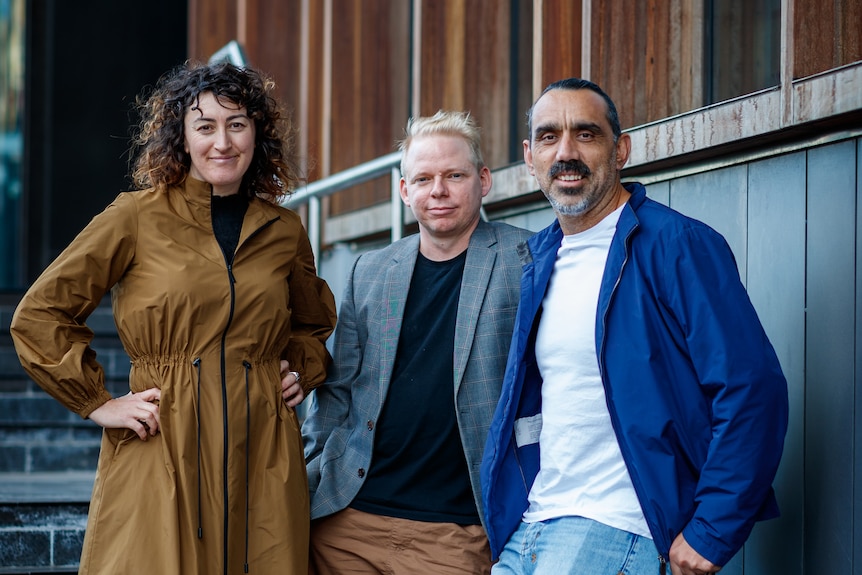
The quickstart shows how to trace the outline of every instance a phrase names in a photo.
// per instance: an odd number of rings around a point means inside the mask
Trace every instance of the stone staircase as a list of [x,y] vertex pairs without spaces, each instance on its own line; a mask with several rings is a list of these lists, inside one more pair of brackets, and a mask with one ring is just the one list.
[[[102,430],[96,425],[66,410],[28,378],[17,359],[9,332],[10,321],[20,294],[0,294],[0,574],[21,574],[76,573],[78,565]],[[128,392],[129,361],[118,340],[108,300],[87,321],[95,336],[93,346],[106,372],[106,383],[114,396]]]

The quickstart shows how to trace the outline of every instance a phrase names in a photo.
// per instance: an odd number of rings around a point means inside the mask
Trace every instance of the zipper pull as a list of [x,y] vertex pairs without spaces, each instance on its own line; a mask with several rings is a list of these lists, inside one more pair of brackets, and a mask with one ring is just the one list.
[[664,557],[660,554],[658,558],[660,564],[659,575],[666,575],[667,571],[666,572],[667,566],[666,561]]
[[227,270],[228,272],[231,285],[234,285],[236,282],[234,274],[233,275],[232,263],[227,265]]

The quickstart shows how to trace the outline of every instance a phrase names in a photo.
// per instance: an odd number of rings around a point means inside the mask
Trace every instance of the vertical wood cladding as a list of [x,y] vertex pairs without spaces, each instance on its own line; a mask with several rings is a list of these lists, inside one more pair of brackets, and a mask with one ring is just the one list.
[[254,65],[276,79],[280,96],[290,110],[296,110],[299,104],[300,84],[300,63],[301,21],[302,13],[300,0],[244,0],[245,14],[244,48],[247,56]]
[[[332,89],[330,134],[331,170],[337,172],[394,151],[395,141],[401,137],[408,115],[409,79],[409,3],[384,0],[334,0],[332,23]],[[346,192],[332,196],[330,206],[332,213],[340,213],[386,201],[391,197],[387,179],[367,183]]]
[[590,79],[602,86],[617,104],[623,128],[639,125],[684,112],[702,105],[702,81],[699,77],[702,73],[702,3],[695,0],[651,0],[633,3],[622,0],[592,0],[592,11],[590,57]]
[[[239,39],[251,64],[273,75],[279,86],[282,98],[297,113],[310,181],[392,152],[410,114],[432,114],[439,109],[462,109],[472,111],[483,130],[483,152],[490,167],[499,167],[513,161],[513,140],[522,137],[511,117],[522,115],[528,105],[529,67],[530,37],[520,40],[518,50],[513,49],[512,29],[519,35],[530,29],[521,22],[531,20],[530,1],[516,0],[517,6],[497,0],[287,0],[190,0],[190,57],[204,60],[230,40]],[[328,208],[333,215],[389,200],[390,189],[382,179],[330,197]],[[566,46],[579,45],[579,23],[574,37],[565,29]],[[414,39],[411,17],[420,18],[419,37]],[[306,62],[302,62],[303,37],[307,38]],[[581,56],[569,53],[563,61],[579,61]],[[410,110],[411,98],[419,102],[418,110]],[[331,7],[332,18],[323,17],[327,6]],[[519,22],[512,22],[512,12],[520,14]],[[328,65],[332,72],[329,78],[322,77]]]
[[324,59],[327,53],[324,46],[324,3],[317,0],[302,0],[303,8],[303,24],[305,29],[301,31],[301,41],[306,44],[297,49],[298,54],[305,54],[306,61],[297,82],[300,104],[297,108],[300,147],[306,166],[306,176],[310,182],[323,177],[324,154],[328,152],[324,148],[324,130],[329,124],[327,102],[324,97]]
[[794,79],[804,77],[857,61],[862,59],[862,0],[794,0],[793,7],[794,44],[793,48],[794,68]]
[[486,163],[493,168],[508,164],[510,134],[512,65],[510,61],[511,25],[511,3],[497,0],[421,0],[421,45],[414,48],[420,51],[420,70],[412,72],[418,75],[420,109],[414,112],[423,115],[430,115],[441,109],[470,111],[482,128],[483,150]]
[[[862,0],[666,0],[252,0],[189,0],[189,56],[203,59],[232,39],[240,39],[251,62],[274,76],[288,105],[295,111],[301,128],[300,145],[311,181],[392,152],[410,114],[432,114],[439,109],[471,110],[483,130],[483,153],[492,169],[519,161],[524,113],[540,88],[557,79],[583,75],[601,85],[618,104],[623,129],[645,124],[779,84],[780,51],[790,49],[795,77],[803,77],[862,59]],[[325,207],[328,214],[339,214],[389,200],[390,190],[385,178],[333,196]],[[792,9],[792,47],[780,44],[781,7]]]
[[[240,40],[250,64],[270,74],[279,85],[279,93],[302,131],[299,141],[309,180],[314,180],[393,151],[395,142],[401,135],[409,113],[410,2],[380,0],[191,0],[189,4],[190,24],[189,54],[192,58],[204,60],[230,40]],[[334,214],[389,200],[389,186],[370,182],[348,193],[337,194],[330,199],[330,209]],[[332,19],[325,19],[326,5],[331,6]],[[328,63],[332,78],[323,77]]]
[[541,38],[541,86],[543,87],[555,81],[569,77],[581,77],[582,39],[582,16],[583,8],[580,0],[543,0],[541,12]]
[[188,47],[189,59],[206,61],[212,54],[231,40],[237,39],[237,0],[189,0],[188,5]]

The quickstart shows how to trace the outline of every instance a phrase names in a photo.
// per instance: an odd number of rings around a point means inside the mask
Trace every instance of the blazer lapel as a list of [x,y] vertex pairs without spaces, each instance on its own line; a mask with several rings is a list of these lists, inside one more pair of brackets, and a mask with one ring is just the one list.
[[468,360],[471,353],[478,320],[495,264],[497,253],[493,247],[497,241],[492,227],[481,221],[470,239],[461,285],[455,329],[454,352],[454,382],[456,395],[462,381]]
[[404,240],[392,257],[392,265],[388,266],[385,272],[383,295],[384,299],[383,304],[385,315],[381,337],[381,377],[380,386],[381,398],[387,395],[399,341],[405,306],[419,248],[419,235],[416,234]]

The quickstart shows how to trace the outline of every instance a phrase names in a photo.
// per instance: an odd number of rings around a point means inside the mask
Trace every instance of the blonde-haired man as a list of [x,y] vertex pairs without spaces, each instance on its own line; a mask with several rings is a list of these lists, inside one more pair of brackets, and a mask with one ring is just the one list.
[[332,573],[489,573],[492,560],[482,523],[479,467],[490,420],[498,399],[517,306],[521,269],[516,249],[531,233],[505,224],[483,222],[480,217],[482,199],[490,190],[493,177],[482,159],[479,130],[469,113],[440,111],[435,116],[410,119],[400,148],[402,152],[401,198],[417,218],[420,233],[359,257],[351,270],[340,309],[334,345],[334,361],[326,383],[318,389],[303,427],[311,497],[311,571],[320,575]]

